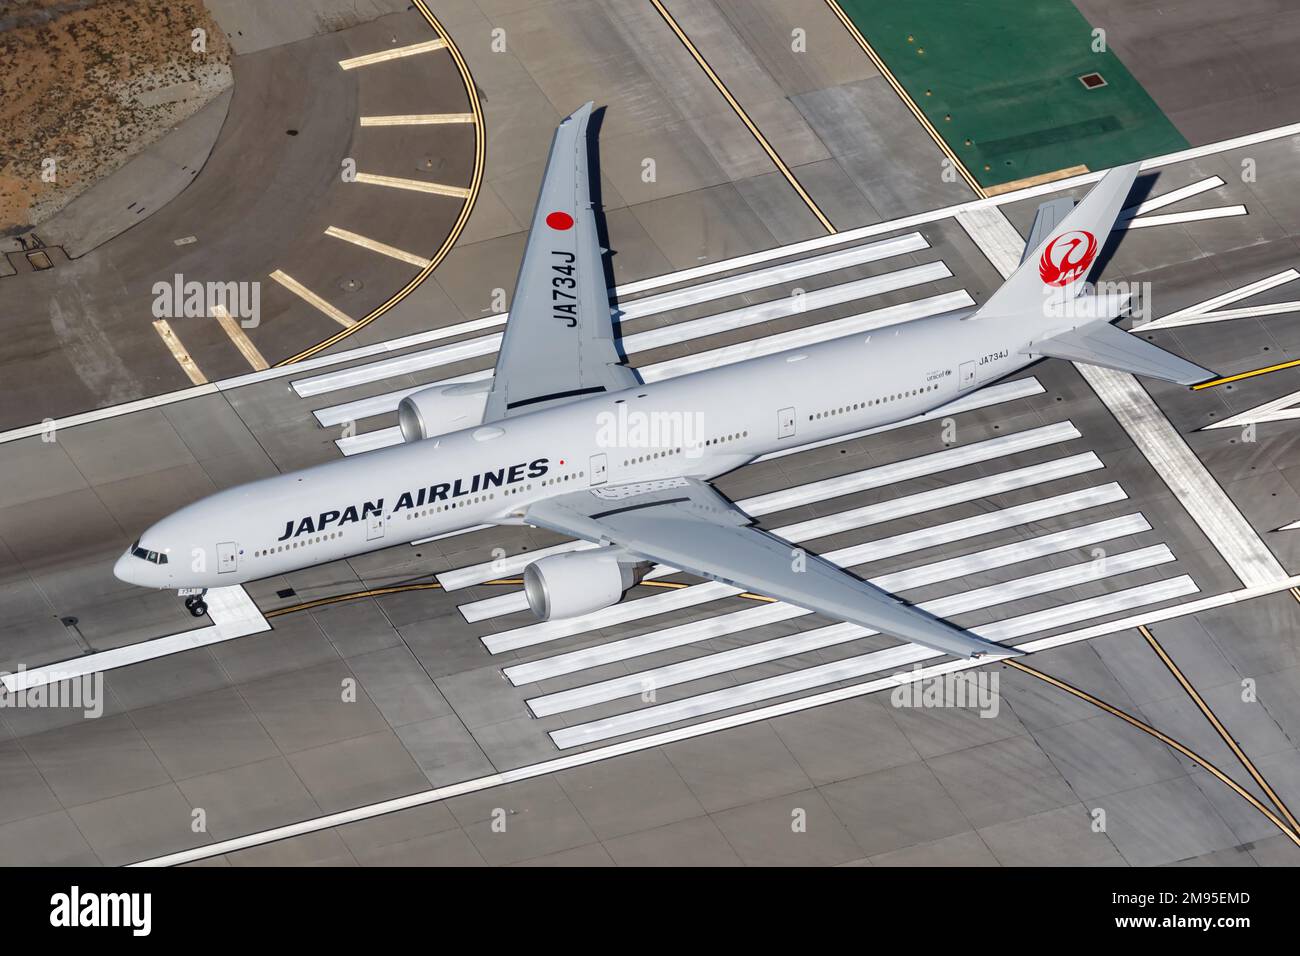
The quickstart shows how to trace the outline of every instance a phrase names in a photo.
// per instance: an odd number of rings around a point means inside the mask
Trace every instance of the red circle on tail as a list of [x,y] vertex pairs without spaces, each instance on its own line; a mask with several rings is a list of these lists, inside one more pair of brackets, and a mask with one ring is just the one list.
[[550,228],[561,231],[570,229],[574,224],[574,219],[568,213],[561,211],[555,211],[546,216],[545,222]]
[[1092,264],[1098,250],[1098,244],[1094,235],[1088,231],[1078,230],[1065,233],[1052,239],[1045,248],[1040,259],[1039,270],[1042,281],[1048,285],[1063,287],[1084,276]]

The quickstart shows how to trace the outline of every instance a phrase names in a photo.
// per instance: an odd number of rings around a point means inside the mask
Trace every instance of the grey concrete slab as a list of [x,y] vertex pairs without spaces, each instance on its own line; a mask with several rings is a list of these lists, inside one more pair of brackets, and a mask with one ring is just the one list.
[[835,865],[860,857],[862,851],[820,793],[812,789],[715,813],[711,818],[746,865],[785,866]]
[[1107,812],[1107,832],[1130,865],[1144,866],[1175,861],[1235,845],[1236,839],[1191,780],[1185,779],[1167,781],[1108,796],[1103,802]]
[[443,716],[396,727],[397,734],[432,786],[439,787],[469,779],[474,779],[497,771],[473,736],[459,719],[453,716]]
[[1073,805],[982,828],[978,834],[999,862],[1005,866],[1123,866],[1126,862],[1107,833],[1092,830],[1090,814],[1083,806]]
[[741,860],[711,817],[699,817],[662,827],[609,840],[603,845],[617,864],[623,866],[740,866]]
[[191,806],[205,812],[208,832],[214,840],[227,839],[246,833],[287,824],[322,812],[286,759],[281,757],[265,760],[180,781],[176,784]]
[[24,738],[22,747],[64,807],[71,807],[162,784],[169,780],[166,771],[145,740],[126,715],[81,721],[77,724]]
[[126,864],[158,855],[178,846],[197,847],[210,841],[206,833],[194,831],[197,822],[190,804],[174,784],[169,783],[162,786],[121,795],[70,809],[69,814],[100,860],[110,866]]
[[388,727],[382,716],[356,684],[356,677],[345,667],[338,664],[327,664],[244,685],[240,690],[245,701],[283,752],[291,753],[377,732]]
[[928,760],[928,765],[940,783],[975,827],[983,827],[1075,803],[1076,796],[1049,758],[1030,736],[1023,735],[939,756]]
[[218,691],[135,711],[131,720],[174,781],[272,758],[279,755],[279,751],[254,714],[236,691],[229,689]]
[[52,813],[31,816],[0,826],[0,854],[11,866],[94,866],[102,864],[68,813],[62,810]]
[[870,865],[894,867],[906,866],[915,867],[982,867],[999,865],[998,861],[978,833],[972,831],[958,834],[935,841],[881,854],[870,858]]
[[971,824],[925,763],[914,762],[822,787],[820,791],[831,808],[848,829],[865,855],[871,856],[951,836],[972,829]]
[[617,762],[600,762],[571,770],[557,776],[558,782],[598,838],[605,841],[630,833],[653,829],[704,814],[705,810],[670,762],[658,751],[647,751]]
[[288,758],[295,772],[320,806],[328,812],[347,809],[425,790],[426,781],[418,766],[393,732],[387,729],[378,733],[348,739],[292,754]]

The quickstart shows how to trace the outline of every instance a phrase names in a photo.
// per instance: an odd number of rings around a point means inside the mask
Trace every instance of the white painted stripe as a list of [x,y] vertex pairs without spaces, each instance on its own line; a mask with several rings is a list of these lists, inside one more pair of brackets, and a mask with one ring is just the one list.
[[[504,668],[502,673],[516,686],[527,684],[755,628],[765,624],[800,616],[800,609],[777,602],[689,622],[683,624]],[[983,515],[976,519],[969,519],[888,538],[859,547],[879,546],[878,552],[852,557],[836,551],[824,556],[847,567],[918,550],[943,542],[969,539],[993,531],[1092,507],[1125,497],[1117,484],[1113,484]],[[1148,530],[1150,526],[1140,514],[1133,514],[1034,539],[1025,546],[1038,549],[1055,547],[1065,542],[1088,539],[1100,541]],[[951,530],[952,537],[943,537],[941,533]]]
[[[753,518],[815,501],[846,483],[861,490],[939,473],[966,465],[988,461],[1010,454],[1079,438],[1080,434],[1071,421],[1067,421],[1023,431],[1006,436],[948,448],[892,463],[870,467],[841,476],[810,482],[777,492],[736,500],[735,505]],[[537,557],[536,551],[439,573],[436,578],[445,590],[453,591],[505,575],[518,574]]]
[[[638,368],[642,380],[649,383],[726,365],[756,357],[876,329],[971,305],[973,301],[964,289],[818,324]],[[394,427],[337,440],[336,445],[347,455],[400,442],[400,430]]]
[[[536,718],[565,713],[625,697],[672,686],[847,643],[881,633],[877,630],[842,624],[823,627],[622,676],[528,700],[528,706]],[[986,587],[971,590],[919,605],[934,615],[945,618],[1120,575],[1174,561],[1174,556],[1165,544],[1111,556],[1103,562],[1088,561]],[[906,571],[873,579],[873,583],[895,594],[913,586]]]
[[[549,735],[559,748],[566,749],[780,697],[891,668],[896,668],[942,655],[916,645],[905,645],[878,651],[655,706],[554,731]],[[971,629],[986,639],[998,641],[1109,614],[1195,592],[1197,588],[1189,577],[1183,576],[1078,602]]]
[[1247,284],[1144,324],[1133,326],[1133,331],[1171,327],[1187,324],[1193,321],[1218,321],[1221,317],[1216,311],[1221,307],[1262,293],[1279,286],[1300,278],[1300,273],[1293,269],[1289,269]]
[[271,278],[288,290],[347,329],[356,324],[355,320],[291,276],[281,270],[277,269],[270,274]]
[[[795,544],[812,539],[974,500],[1101,468],[1102,464],[1092,452],[931,490],[772,530],[773,534]],[[598,611],[565,619],[540,622],[483,637],[483,644],[494,654],[552,641],[602,627],[623,623],[741,593],[741,589],[713,581],[636,600],[620,603]]]
[[1300,300],[1232,309],[1227,309],[1200,315],[1191,315],[1172,322],[1166,322],[1162,319],[1154,322],[1134,327],[1134,331],[1215,323],[1243,318],[1258,318],[1300,311]]
[[[926,455],[795,486],[775,492],[742,500],[736,504],[753,518],[807,504],[826,502],[834,498],[978,463],[1077,438],[1081,435],[1069,421]],[[463,605],[459,609],[467,621],[472,622],[524,609],[521,591]],[[653,579],[676,573],[661,566],[646,577]],[[495,561],[478,568],[496,568],[496,576],[501,576],[502,563]]]
[[[618,296],[629,295],[794,256],[947,219],[964,209],[991,207],[1027,200],[1098,181],[1106,170],[1097,170],[1075,177],[921,213],[714,262],[629,283],[617,288]],[[299,373],[305,370],[346,363],[366,356],[395,351],[471,331],[470,325],[483,328],[505,324],[505,315],[498,315],[321,356],[290,366],[280,366],[191,389],[185,389],[55,419],[53,428],[68,428],[183,401],[187,399]],[[1300,135],[1300,124],[1292,124],[1144,160],[1141,168],[1146,171],[1258,144]],[[0,433],[0,444],[41,434],[49,425],[39,422]]]
[[[936,262],[805,294],[802,305],[793,296],[630,335],[619,341],[628,356],[666,345],[736,330],[800,312],[915,286],[950,276],[948,268]],[[496,353],[503,335],[495,334],[355,369],[292,383],[301,397],[375,381],[381,371],[384,379]],[[314,414],[322,427],[394,412],[402,399],[417,391],[453,382],[492,378],[491,369],[431,382],[317,410]]]
[[[1286,577],[1286,572],[1248,522],[1133,375],[1074,362],[1076,368],[1094,390],[1151,465],[1241,581],[1248,587],[1268,584]],[[1019,262],[999,252],[1006,243],[989,239],[988,233],[994,230],[1005,236],[1018,233],[1003,216],[1000,223],[971,234],[997,270],[1006,277],[1014,271]]]
[[1145,215],[1184,199],[1190,198],[1203,192],[1225,185],[1224,181],[1216,175],[1147,199],[1135,207],[1127,207],[1120,212],[1120,219],[1128,219]]
[[[906,236],[858,247],[826,256],[777,265],[758,273],[730,277],[700,286],[676,290],[619,305],[622,322],[765,287],[927,248],[926,241],[917,233]],[[463,355],[438,351],[411,354],[395,359],[293,382],[292,387],[301,398],[436,367],[468,357],[494,354],[500,346],[501,334],[456,344],[466,350]],[[930,263],[928,268],[943,267],[943,273],[927,272],[932,279],[952,275],[942,263]],[[502,313],[493,325],[505,325],[509,314]],[[623,338],[624,348],[628,339],[636,340],[633,335]]]
[[[953,661],[890,678],[854,684],[737,713],[635,739],[575,753],[441,787],[323,815],[197,847],[140,861],[131,866],[170,866],[186,864],[435,803],[457,796],[487,791],[503,785],[533,779],[686,740],[765,721],[894,688],[902,680],[916,680],[936,673],[972,669],[986,664],[985,661]],[[1024,642],[1019,649],[1032,651],[1064,645],[1252,600],[1300,585],[1299,576],[1266,587],[1241,589],[1142,613],[1047,638]]]
[[1300,401],[1300,391],[1294,391],[1271,401],[1261,404],[1239,414],[1205,426],[1203,430],[1238,427],[1253,422],[1263,422],[1292,419],[1300,416],[1300,411],[1291,407]]
[[439,38],[414,44],[398,47],[340,60],[339,64],[342,69],[347,70],[414,55],[437,51],[446,48],[447,42]]
[[1243,205],[1232,206],[1152,216],[1146,216],[1129,220],[1121,220],[1116,223],[1115,231],[1169,225],[1247,215],[1247,208]]
[[270,626],[242,586],[208,590],[205,598],[213,624],[205,627],[117,648],[2,676],[4,687],[11,693],[72,678],[105,671],[269,630]]

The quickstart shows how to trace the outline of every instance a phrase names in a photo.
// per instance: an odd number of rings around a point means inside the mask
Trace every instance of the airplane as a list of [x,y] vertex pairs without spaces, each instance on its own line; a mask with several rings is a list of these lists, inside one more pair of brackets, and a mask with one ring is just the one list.
[[114,565],[115,576],[137,586],[178,590],[194,617],[206,615],[205,591],[282,574],[400,544],[486,525],[524,525],[550,530],[587,544],[529,563],[523,575],[527,605],[543,621],[587,614],[618,603],[656,562],[961,658],[1003,658],[1020,654],[929,613],[761,529],[710,482],[764,455],[902,421],[936,409],[1046,357],[1058,357],[1188,385],[1213,374],[1111,324],[1126,308],[1126,296],[1086,296],[1087,279],[1139,172],[1136,162],[1107,172],[1078,205],[1063,198],[1040,205],[1019,266],[986,303],[648,384],[622,361],[588,180],[590,102],[563,120],[555,133],[492,379],[430,386],[404,397],[398,409],[402,444],[226,489],[185,507],[148,528]]

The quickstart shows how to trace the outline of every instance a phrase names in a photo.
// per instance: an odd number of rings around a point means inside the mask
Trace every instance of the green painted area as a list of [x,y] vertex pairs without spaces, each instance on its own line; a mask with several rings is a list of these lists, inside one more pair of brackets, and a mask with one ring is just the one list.
[[[840,0],[840,5],[961,160],[984,187],[1080,165],[1099,169],[1188,147],[1187,142],[1113,52],[1094,52],[1093,28],[1069,0]],[[1088,90],[1078,77],[1099,72],[1107,85]]]

